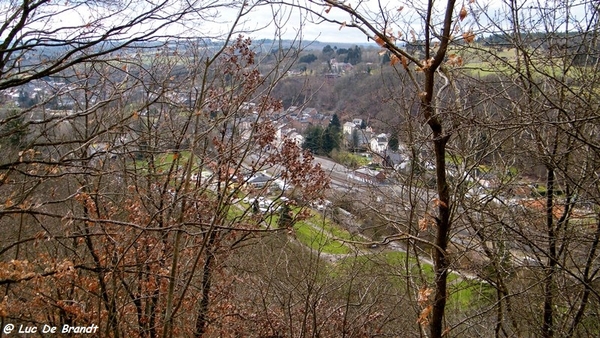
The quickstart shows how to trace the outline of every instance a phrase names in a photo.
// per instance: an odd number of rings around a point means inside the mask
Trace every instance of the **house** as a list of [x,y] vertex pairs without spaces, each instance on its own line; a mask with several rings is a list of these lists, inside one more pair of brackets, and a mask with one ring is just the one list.
[[380,134],[375,137],[371,138],[369,142],[369,147],[372,152],[381,154],[385,152],[388,146],[388,138],[386,134]]
[[409,158],[403,154],[404,153],[392,151],[388,149],[388,150],[385,151],[385,159],[384,164],[389,167],[391,167],[395,169],[400,169],[405,170],[409,162]]
[[333,57],[330,61],[330,66],[333,73],[341,73],[352,70],[354,67],[352,64],[348,63],[339,62],[334,58]]
[[266,174],[262,173],[259,172],[254,175],[247,180],[246,183],[256,188],[261,188],[265,186],[270,182],[272,181],[272,177]]
[[297,118],[299,111],[298,107],[296,106],[290,106],[285,112],[284,114],[289,116],[292,118]]
[[316,108],[312,107],[308,107],[302,110],[302,114],[306,116],[312,117],[318,114],[318,110]]
[[294,131],[295,132],[291,132],[287,137],[293,141],[298,147],[302,147],[302,145],[304,142],[304,137],[300,134]]
[[342,127],[343,131],[343,134],[352,134],[353,131],[356,127],[355,123],[351,122],[345,122]]
[[387,178],[385,172],[371,169],[364,167],[356,170],[348,174],[348,178],[362,182],[372,184],[380,184],[384,183]]

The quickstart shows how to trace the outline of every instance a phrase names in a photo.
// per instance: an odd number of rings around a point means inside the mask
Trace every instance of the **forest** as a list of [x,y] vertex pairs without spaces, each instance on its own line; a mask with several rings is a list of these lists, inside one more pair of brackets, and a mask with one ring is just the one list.
[[[595,337],[600,335],[600,9],[595,0],[490,2],[483,0],[401,3],[324,0],[183,1],[91,1],[11,0],[0,3],[0,148],[0,336],[40,335],[122,337]],[[378,169],[384,183],[351,180],[359,174],[337,163],[344,121],[361,118],[360,131],[372,127],[391,135],[403,166],[384,165],[389,158],[372,151],[368,156],[379,165],[363,169],[364,175]],[[314,50],[299,27],[293,40],[287,35],[300,18],[300,26],[361,33],[369,44],[329,44]],[[324,127],[311,126],[310,141],[322,143],[313,153],[281,125],[306,109],[317,110]],[[265,25],[253,24],[266,10],[272,19]]]

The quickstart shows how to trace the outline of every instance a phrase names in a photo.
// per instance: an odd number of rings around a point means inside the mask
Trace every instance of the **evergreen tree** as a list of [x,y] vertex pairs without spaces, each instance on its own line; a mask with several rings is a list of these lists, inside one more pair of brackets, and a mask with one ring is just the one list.
[[328,127],[325,131],[322,149],[323,153],[328,154],[334,149],[339,148],[339,144],[336,141],[336,135],[333,129],[334,128]]
[[330,58],[334,57],[335,53],[334,49],[329,45],[326,45],[322,50],[322,57],[327,60],[332,59]]
[[393,151],[397,151],[399,146],[399,142],[397,134],[394,132],[393,131],[388,142],[388,148],[392,150]]
[[354,46],[356,47],[349,49],[346,58],[345,57],[345,62],[355,65],[361,62],[362,60],[362,54],[361,50],[358,46]]
[[278,227],[283,228],[285,228],[293,226],[293,218],[291,214],[291,209],[288,203],[287,202],[283,204],[279,219],[278,220]]
[[337,114],[335,114],[332,117],[331,121],[330,119],[329,127],[334,127],[338,129],[341,129],[341,123]]
[[307,63],[309,64],[317,60],[318,59],[315,55],[311,53],[312,54],[303,55],[305,56],[300,57],[298,61],[301,63]]
[[333,149],[339,149],[342,141],[342,130],[340,121],[338,115],[334,114],[328,126],[324,129],[320,126],[312,126],[307,128],[305,135],[305,140],[302,146],[303,149],[308,149],[315,154],[325,155],[330,153]]
[[323,154],[324,133],[325,135],[323,128],[320,126],[311,126],[307,128],[305,135],[305,139],[302,148],[307,149],[316,154]]
[[338,49],[336,51],[337,56],[338,55],[346,54],[348,53],[348,49],[342,48]]
[[354,128],[352,132],[352,144],[351,142],[352,151],[356,151],[356,150],[359,146],[359,138],[358,129]]
[[327,128],[326,128],[323,140],[323,149],[322,149],[324,153],[328,154],[334,149],[339,149],[341,144],[342,136],[342,130],[341,123],[337,114],[334,114]]

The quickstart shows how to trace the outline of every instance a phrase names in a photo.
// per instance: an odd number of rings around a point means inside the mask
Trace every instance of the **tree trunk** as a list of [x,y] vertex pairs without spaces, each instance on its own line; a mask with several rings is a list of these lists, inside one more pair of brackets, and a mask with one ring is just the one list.
[[546,217],[548,241],[548,265],[546,268],[546,277],[544,283],[544,298],[543,313],[542,336],[545,338],[550,338],[554,336],[553,321],[553,309],[554,287],[554,275],[557,262],[556,255],[556,242],[553,218],[553,210],[554,202],[553,198],[554,192],[554,169],[549,167],[547,170],[547,182],[546,205]]
[[206,329],[207,317],[209,304],[209,300],[212,278],[212,263],[214,259],[214,255],[211,248],[216,238],[216,232],[212,230],[208,236],[210,236],[207,244],[206,259],[202,271],[202,290],[199,308],[198,309],[194,337],[202,337]]

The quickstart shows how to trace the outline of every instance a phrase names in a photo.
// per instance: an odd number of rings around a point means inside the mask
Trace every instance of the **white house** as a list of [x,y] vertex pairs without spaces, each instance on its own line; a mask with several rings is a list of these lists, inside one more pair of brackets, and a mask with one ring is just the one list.
[[330,61],[331,70],[335,73],[341,73],[352,70],[354,67],[352,64],[348,63],[343,63],[337,62],[336,58],[332,58]]
[[384,153],[386,150],[388,146],[388,138],[386,134],[380,134],[375,137],[371,138],[370,142],[369,143],[370,150],[376,153]]
[[355,123],[351,122],[345,122],[342,127],[343,129],[343,134],[352,134],[353,131],[356,126]]
[[288,135],[288,136],[298,147],[302,147],[302,145],[304,142],[304,137],[300,134],[296,132],[293,132]]

